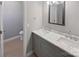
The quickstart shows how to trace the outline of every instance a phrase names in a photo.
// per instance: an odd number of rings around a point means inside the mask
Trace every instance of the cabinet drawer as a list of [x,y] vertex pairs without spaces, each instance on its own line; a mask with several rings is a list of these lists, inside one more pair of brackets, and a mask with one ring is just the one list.
[[32,38],[33,36],[32,40],[33,44],[32,47],[33,45],[33,51],[37,54],[35,55],[40,56],[41,52],[40,53],[41,48],[40,50],[40,45],[41,41],[40,43],[40,37],[38,35],[34,34],[33,34]]

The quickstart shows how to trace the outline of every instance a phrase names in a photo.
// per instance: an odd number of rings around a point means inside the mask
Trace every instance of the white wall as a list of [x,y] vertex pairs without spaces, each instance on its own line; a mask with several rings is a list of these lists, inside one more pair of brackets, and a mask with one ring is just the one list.
[[78,35],[79,37],[79,1],[73,1],[75,2],[71,1],[67,1],[66,3],[65,1],[65,26],[63,26],[51,24],[48,23],[48,10],[47,9],[48,7],[46,2],[42,3],[44,4],[43,7],[43,26],[48,27],[55,30],[67,33],[70,29],[71,30],[71,34]]
[[23,7],[22,2],[16,1],[5,1],[4,4],[4,8],[3,19],[4,31],[5,31],[4,34],[4,39],[7,39],[14,36],[17,36],[19,33],[23,28]]
[[24,28],[25,28],[24,32],[25,30],[25,36],[24,37],[25,41],[23,41],[27,44],[25,44],[27,48],[25,50],[27,49],[27,53],[32,50],[31,46],[32,48],[32,42],[30,41],[31,31],[38,29],[41,27],[42,27],[42,2],[38,1],[27,1],[29,2],[24,2],[24,7],[25,5],[24,10],[24,14],[25,24],[24,22],[25,26]]
[[[39,29],[42,25],[42,3],[40,2],[34,1],[36,2],[30,1],[32,2],[27,2],[27,12],[28,10],[27,15],[28,13],[27,18],[28,19],[27,22],[28,28],[30,32],[34,30]],[[30,33],[29,32],[29,34],[30,34]]]

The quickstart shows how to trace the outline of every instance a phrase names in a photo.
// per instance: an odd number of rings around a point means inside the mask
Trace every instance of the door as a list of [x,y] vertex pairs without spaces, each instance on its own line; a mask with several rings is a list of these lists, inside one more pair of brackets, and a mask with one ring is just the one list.
[[0,3],[0,56],[1,58],[4,54],[3,51],[4,53],[3,46],[3,22],[2,17],[3,19],[2,15],[3,17],[3,5],[1,1]]

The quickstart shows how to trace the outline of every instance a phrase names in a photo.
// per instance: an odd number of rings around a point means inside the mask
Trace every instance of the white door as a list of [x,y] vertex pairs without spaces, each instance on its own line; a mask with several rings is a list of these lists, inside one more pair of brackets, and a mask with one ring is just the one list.
[[3,17],[3,5],[1,1],[0,3],[0,56],[1,58],[4,54],[3,51],[4,53],[3,46],[3,22],[2,17],[3,19],[2,15]]

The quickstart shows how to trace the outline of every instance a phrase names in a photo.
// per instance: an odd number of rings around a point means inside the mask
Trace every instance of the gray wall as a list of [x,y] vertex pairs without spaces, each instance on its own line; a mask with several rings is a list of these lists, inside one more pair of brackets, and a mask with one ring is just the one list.
[[52,29],[63,32],[68,33],[69,31],[70,30],[71,30],[71,34],[78,35],[79,37],[79,1],[73,1],[75,2],[71,1],[66,1],[65,4],[65,26],[63,26],[51,24],[48,23],[48,9],[47,11],[48,7],[46,2],[43,2],[43,26],[48,27],[51,29]]
[[7,1],[5,2],[4,3],[4,10],[3,17],[4,31],[5,31],[4,34],[4,38],[7,39],[14,36],[18,35],[21,29],[22,31],[23,27],[23,7],[22,2],[18,1],[20,2],[12,1]]

